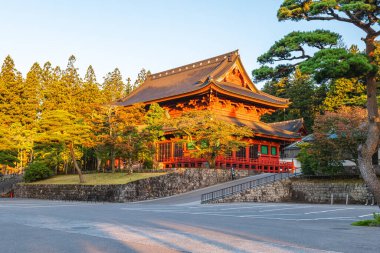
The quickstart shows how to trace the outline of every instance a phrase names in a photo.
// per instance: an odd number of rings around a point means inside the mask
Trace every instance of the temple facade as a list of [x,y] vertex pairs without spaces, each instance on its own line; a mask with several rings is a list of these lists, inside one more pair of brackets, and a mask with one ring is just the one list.
[[[254,137],[246,140],[247,146],[217,159],[217,167],[255,170],[265,172],[282,172],[292,170],[293,163],[280,161],[280,154],[284,146],[300,139],[303,127],[302,120],[287,121],[269,124],[261,121],[262,116],[288,107],[289,103],[287,99],[279,98],[260,91],[252,81],[243,66],[238,51],[228,53],[179,67],[150,75],[144,83],[118,104],[128,106],[138,103],[146,104],[157,103],[167,111],[171,117],[180,117],[183,112],[194,110],[209,110],[214,112],[218,119],[239,125],[250,127],[254,133]],[[165,136],[167,140],[157,142],[157,160],[164,168],[179,167],[207,167],[205,160],[200,158],[192,158],[190,147],[174,137],[172,130],[168,130]]]

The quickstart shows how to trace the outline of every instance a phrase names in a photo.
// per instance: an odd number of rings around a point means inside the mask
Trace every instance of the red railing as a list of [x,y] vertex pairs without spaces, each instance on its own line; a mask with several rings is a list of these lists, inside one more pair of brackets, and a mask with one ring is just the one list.
[[[218,157],[216,161],[216,168],[231,169],[229,168],[248,170],[254,170],[258,172],[273,173],[285,173],[294,172],[294,162],[283,162],[279,160],[279,157],[260,157],[257,159],[249,159],[237,157]],[[208,164],[205,159],[200,158],[182,157],[180,158],[174,158],[166,159],[161,162],[165,168],[207,168]]]

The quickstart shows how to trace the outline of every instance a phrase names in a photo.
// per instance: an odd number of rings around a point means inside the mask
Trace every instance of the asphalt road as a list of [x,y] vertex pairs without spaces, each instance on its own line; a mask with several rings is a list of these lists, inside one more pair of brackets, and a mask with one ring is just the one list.
[[380,228],[354,227],[350,225],[351,221],[369,218],[379,208],[371,206],[319,205],[276,203],[255,203],[202,205],[192,202],[174,204],[149,202],[130,204],[92,203],[12,199],[0,199],[0,253],[15,252],[61,252],[73,253],[78,252],[98,253],[104,252],[262,252],[378,252]]

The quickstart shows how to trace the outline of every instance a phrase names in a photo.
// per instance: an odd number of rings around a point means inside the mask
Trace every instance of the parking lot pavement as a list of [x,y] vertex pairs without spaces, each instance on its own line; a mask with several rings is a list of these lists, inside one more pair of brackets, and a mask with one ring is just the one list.
[[276,204],[270,203],[240,203],[238,204],[229,204],[201,205],[197,204],[187,205],[158,206],[154,205],[136,205],[123,208],[125,210],[137,210],[146,212],[185,213],[191,215],[198,215],[221,216],[241,218],[272,219],[277,220],[308,221],[327,220],[346,220],[353,221],[373,216],[373,212],[379,212],[378,207],[374,206],[344,205],[328,205],[281,203]]
[[102,252],[356,252],[377,252],[380,228],[354,227],[350,225],[351,221],[370,218],[373,212],[378,212],[378,207],[354,205],[320,205],[281,203],[244,203],[205,205],[191,203],[174,205],[141,203],[131,204],[70,202],[35,200],[4,200],[0,201],[0,225],[3,231],[0,241],[2,252],[85,252],[93,253]]

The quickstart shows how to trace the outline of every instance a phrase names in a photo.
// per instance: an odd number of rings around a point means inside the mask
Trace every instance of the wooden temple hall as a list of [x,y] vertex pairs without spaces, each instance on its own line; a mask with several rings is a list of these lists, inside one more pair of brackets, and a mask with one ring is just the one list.
[[[212,110],[218,115],[219,119],[236,124],[251,127],[254,132],[254,137],[246,140],[246,147],[222,157],[218,157],[216,165],[221,168],[247,169],[265,172],[282,172],[294,169],[293,162],[280,162],[280,154],[284,146],[300,139],[303,128],[303,120],[297,120],[287,121],[268,124],[261,121],[262,115],[286,108],[289,104],[288,100],[273,96],[258,90],[243,67],[238,50],[179,67],[150,75],[142,85],[121,101],[120,105],[129,106],[139,102],[148,105],[155,102],[168,111],[171,117],[180,117],[182,112],[192,110]],[[181,167],[206,167],[207,163],[203,159],[191,157],[191,149],[168,132],[164,141],[157,142],[157,161],[161,163],[164,168]]]

